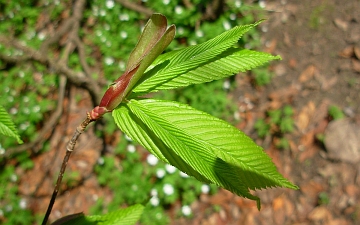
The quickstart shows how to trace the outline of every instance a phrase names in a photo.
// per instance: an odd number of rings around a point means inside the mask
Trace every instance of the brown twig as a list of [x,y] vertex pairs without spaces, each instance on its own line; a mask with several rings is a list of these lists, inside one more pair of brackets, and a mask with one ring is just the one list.
[[61,168],[58,177],[49,205],[47,211],[43,220],[42,225],[46,225],[47,222],[52,209],[55,202],[56,197],[59,191],[60,186],[66,167],[71,154],[74,150],[75,145],[79,137],[90,123],[94,121],[95,120],[92,120],[89,114],[88,114],[86,119],[77,127],[75,132],[73,136],[69,142],[66,148],[66,154],[63,160]]
[[141,5],[131,2],[127,0],[117,0],[117,2],[121,4],[123,6],[134,11],[141,13],[149,17],[154,13],[152,10],[145,7]]
[[[90,77],[88,77],[82,72],[76,72],[69,68],[65,63],[57,61],[47,55],[42,54],[42,53],[22,44],[18,40],[10,39],[0,34],[0,43],[6,46],[11,46],[17,49],[22,51],[25,56],[33,60],[49,66],[54,72],[60,74],[64,74],[68,78],[70,82],[78,86],[86,88],[89,92],[92,98],[93,98],[93,102],[100,103],[100,98],[99,94],[100,92],[100,88],[96,82],[92,82]],[[4,58],[4,56],[0,56],[0,58]],[[12,59],[15,60],[14,56]]]

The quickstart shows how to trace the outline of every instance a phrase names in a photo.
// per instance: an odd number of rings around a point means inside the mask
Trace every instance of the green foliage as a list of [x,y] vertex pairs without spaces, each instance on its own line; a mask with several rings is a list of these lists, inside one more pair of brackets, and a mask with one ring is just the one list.
[[329,195],[325,192],[321,192],[320,194],[319,192],[318,200],[318,204],[321,205],[328,205],[330,201],[330,199]]
[[264,86],[270,83],[272,78],[272,74],[266,69],[268,68],[256,68],[251,71],[252,74],[254,74],[254,77],[255,85],[260,86]]
[[[183,205],[190,205],[199,195],[203,184],[190,177],[186,177],[177,170],[173,173],[166,172],[166,176],[159,178],[157,172],[167,168],[164,163],[160,162],[154,167],[142,162],[143,155],[132,152],[124,152],[118,148],[116,152],[118,157],[104,157],[104,163],[96,166],[99,182],[104,185],[109,185],[114,194],[114,200],[106,209],[98,206],[98,210],[110,211],[117,210],[119,205],[128,205],[132,203],[145,201],[151,194],[152,188],[158,192],[156,196],[160,202],[158,206],[149,205],[141,220],[143,224],[169,224],[169,219],[164,213],[164,207],[180,199]],[[86,59],[90,66],[101,67],[101,72],[93,77],[105,78],[109,83],[119,74],[125,70],[127,59],[141,32],[141,28],[147,18],[116,3],[113,7],[108,7],[105,1],[95,0],[87,3],[80,31],[80,38],[86,43],[85,50],[88,56]],[[14,119],[15,124],[19,124],[19,133],[25,142],[35,139],[37,130],[42,126],[42,122],[55,107],[54,94],[58,86],[58,79],[46,66],[36,63],[32,64],[25,62],[21,65],[5,64],[0,60],[0,69],[6,68],[0,71],[0,80],[2,84],[0,88],[0,102]],[[156,1],[144,1],[142,4],[167,16],[170,22],[177,25],[176,41],[171,43],[168,50],[173,50],[203,42],[220,34],[240,24],[248,24],[254,21],[253,14],[249,11],[254,10],[238,1],[225,1],[225,11],[215,20],[198,22],[202,15],[202,10],[198,10],[206,7],[211,1],[195,0],[185,7],[183,1],[179,0],[171,1],[155,0]],[[69,5],[69,1],[55,2],[32,1],[22,0],[20,1],[1,1],[0,6],[0,33],[11,34],[22,41],[28,46],[38,49],[45,38],[47,34],[44,28],[35,29],[35,24],[40,21],[39,16],[43,13],[50,12],[50,22],[60,24],[64,18],[60,16]],[[199,109],[223,118],[223,113],[228,113],[231,108],[220,80],[203,85],[192,85],[173,92],[174,100],[179,100],[184,103],[189,103]],[[213,66],[227,66],[229,62],[244,53],[243,58],[247,60],[253,51],[238,49],[238,52],[226,51],[221,56],[224,60],[212,59]],[[257,46],[259,42],[258,32],[254,29],[250,29],[240,41],[237,37],[232,46],[245,45],[249,49]],[[15,219],[19,220],[18,224],[27,224],[32,222],[34,218],[25,218],[28,210],[5,212],[4,217],[16,224]],[[249,67],[226,72],[229,74],[213,73],[210,80],[219,79],[240,71],[258,66],[258,62],[244,62]],[[73,52],[69,58],[68,66],[75,71],[80,70],[79,56]],[[16,159],[25,169],[33,167],[27,153],[18,155]],[[9,56],[15,56],[21,54],[17,50],[0,45],[0,52]],[[10,199],[15,199],[16,191],[7,194],[5,200],[1,199],[1,203],[6,202],[12,205],[17,205],[16,199],[13,203]],[[171,184],[174,189],[174,195],[166,195],[163,191],[165,184]],[[14,145],[14,141],[8,138],[0,141],[6,149]],[[107,132],[112,133],[115,127],[111,125],[112,118],[107,117]],[[68,175],[70,187],[76,180],[76,174]],[[204,76],[201,81],[191,82],[186,81],[185,85],[204,82]],[[10,182],[4,182],[1,178],[2,187],[8,188]],[[205,65],[201,71],[195,71],[198,75],[207,70]],[[262,55],[269,58],[263,61],[276,59],[269,55]],[[150,67],[149,73],[158,71]],[[215,186],[210,186],[211,193],[215,190]],[[123,142],[122,148],[129,145]],[[165,65],[164,61],[158,68]],[[153,73],[159,77],[160,73]],[[172,82],[179,81],[174,78]],[[137,91],[137,95],[143,94]]]
[[94,215],[86,216],[82,213],[75,214],[64,217],[55,222],[56,224],[61,225],[70,225],[74,224],[81,225],[87,225],[91,224],[96,225],[131,225],[136,223],[139,219],[144,209],[144,206],[140,204],[137,204],[123,209],[119,209],[115,211],[106,214],[100,215]]
[[293,116],[294,114],[292,106],[286,105],[282,109],[270,110],[267,112],[267,116],[265,119],[261,118],[256,121],[254,127],[259,137],[263,138],[268,135],[276,136],[279,138],[276,144],[278,148],[287,149],[289,148],[288,140],[284,136],[288,133],[294,132],[294,121]]
[[254,127],[257,131],[257,133],[259,137],[263,138],[268,135],[270,135],[270,124],[265,121],[265,120],[261,118],[262,119],[258,119],[255,123]]
[[[40,64],[30,65],[25,63],[21,66],[12,66],[6,70],[0,70],[0,80],[2,85],[0,87],[0,103],[9,113],[15,124],[17,124],[19,134],[25,142],[33,140],[36,136],[37,127],[49,112],[54,109],[55,103],[51,98],[57,87],[57,78],[52,74],[48,74]],[[15,145],[15,140],[0,136],[0,141],[3,145],[5,149]],[[34,72],[35,69],[39,72]]]
[[9,115],[3,107],[3,106],[0,105],[0,134],[11,137],[15,138],[19,144],[21,144],[23,143],[16,129],[14,124],[11,119]]
[[[18,178],[15,172],[14,166],[6,166],[0,174],[0,220],[1,224],[6,225],[25,225],[33,222],[34,218],[33,218],[30,210],[25,208],[27,204],[26,200],[17,195],[18,189]],[[5,217],[7,219],[1,219]]]
[[329,9],[326,2],[324,2],[318,6],[314,7],[311,13],[310,14],[309,26],[313,29],[317,29],[324,23],[324,19],[323,15],[324,11],[328,8]]
[[336,120],[344,118],[345,116],[341,109],[336,106],[332,105],[330,107],[329,105],[328,112],[329,116],[333,119]]

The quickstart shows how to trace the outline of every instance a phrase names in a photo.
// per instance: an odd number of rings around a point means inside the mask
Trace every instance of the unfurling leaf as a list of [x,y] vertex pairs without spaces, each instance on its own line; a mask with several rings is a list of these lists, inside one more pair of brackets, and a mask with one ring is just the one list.
[[166,17],[160,14],[153,14],[147,24],[146,24],[138,42],[130,56],[124,74],[117,79],[108,89],[105,93],[99,105],[92,110],[89,114],[92,119],[95,120],[99,118],[104,114],[111,111],[118,106],[131,91],[143,75],[145,71],[157,57],[161,54],[174,38],[175,34],[175,25],[172,25],[167,29],[167,21]]

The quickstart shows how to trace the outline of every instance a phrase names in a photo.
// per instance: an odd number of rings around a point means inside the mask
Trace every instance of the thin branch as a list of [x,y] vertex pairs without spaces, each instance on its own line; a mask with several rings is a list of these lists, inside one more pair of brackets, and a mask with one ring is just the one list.
[[88,114],[86,119],[77,127],[75,132],[73,136],[69,142],[66,148],[66,152],[58,177],[49,205],[47,211],[43,220],[42,225],[46,225],[47,222],[52,209],[55,202],[56,197],[59,191],[60,186],[66,167],[71,154],[74,150],[75,145],[79,136],[83,133],[85,129],[90,123],[94,121],[95,120],[92,120],[89,114]]
[[[99,94],[100,92],[100,88],[96,82],[92,82],[90,77],[85,76],[84,72],[76,72],[70,69],[66,64],[62,62],[58,62],[52,58],[47,55],[41,54],[40,52],[33,49],[23,44],[16,40],[12,40],[0,34],[0,43],[6,46],[11,46],[17,49],[22,51],[25,56],[33,60],[43,64],[47,65],[55,72],[59,74],[64,74],[68,78],[70,82],[76,85],[87,89],[94,100],[93,101],[97,103],[100,102],[100,98]],[[4,59],[4,56],[0,57]]]
[[86,76],[90,77],[91,75],[91,70],[87,62],[86,61],[86,55],[85,48],[84,44],[83,44],[78,36],[76,36],[73,41],[75,42],[77,50],[79,55],[80,63],[83,68],[84,72],[85,72]]
[[121,4],[123,6],[134,11],[141,13],[149,17],[154,13],[152,10],[145,7],[141,5],[131,2],[127,0],[117,0],[117,2]]
[[74,24],[79,22],[82,18],[84,8],[85,4],[85,0],[76,0],[73,9],[73,13],[71,17],[66,20],[65,21],[60,27],[60,28],[56,30],[55,35],[46,39],[42,44],[39,51],[46,55],[49,46],[59,41],[63,35],[72,30]]

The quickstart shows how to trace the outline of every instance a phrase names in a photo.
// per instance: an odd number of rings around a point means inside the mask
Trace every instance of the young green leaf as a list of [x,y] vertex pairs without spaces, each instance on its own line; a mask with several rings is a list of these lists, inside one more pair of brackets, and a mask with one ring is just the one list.
[[6,111],[4,107],[0,105],[0,134],[11,137],[16,138],[17,142],[20,144],[24,143],[23,142],[20,137],[16,129],[14,124],[11,119],[9,115]]
[[[262,21],[250,25],[238,26],[230,30],[225,32],[210,40],[201,44],[170,52],[159,56],[148,69],[146,73],[142,78],[133,92],[146,92],[179,87],[178,81],[179,81],[183,84],[179,86],[194,84],[191,78],[194,74],[189,74],[189,72],[197,69],[203,73],[196,83],[206,82],[232,75],[237,72],[246,70],[262,64],[271,60],[279,58],[265,53],[258,53],[251,51],[232,48],[242,35]],[[215,70],[219,71],[218,66],[223,66],[224,71],[221,71],[219,75],[213,74],[208,77],[209,70]],[[254,58],[251,60],[246,60],[247,55]],[[237,66],[238,58],[242,64]],[[179,80],[171,83],[174,79]],[[234,63],[228,65],[226,63]],[[207,78],[202,80],[203,77]]]
[[[144,99],[146,100],[131,100],[127,103],[114,110],[113,114],[116,122],[127,133],[138,134],[131,137],[143,144],[143,139],[149,139],[149,137],[144,137],[144,133],[150,131],[152,136],[156,136],[158,141],[150,143],[155,146],[149,148],[163,151],[162,155],[158,153],[159,158],[166,158],[168,162],[170,158],[163,153],[164,152],[172,157],[179,157],[184,161],[184,166],[175,165],[181,170],[186,169],[186,165],[188,165],[203,177],[214,183],[227,189],[238,195],[257,201],[260,208],[260,199],[250,193],[249,189],[253,190],[276,186],[285,187],[296,189],[297,187],[287,180],[277,172],[276,168],[265,152],[243,133],[234,127],[224,121],[180,103],[158,100]],[[127,119],[133,120],[132,124],[136,124],[140,119],[141,123],[140,127],[148,127],[141,132],[134,131],[134,126],[130,127],[122,125],[123,121],[120,118],[125,115],[124,111],[128,114]],[[156,146],[159,141],[162,145]],[[165,150],[161,149],[166,145]]]
[[[226,50],[219,55],[193,69],[188,71],[182,70],[177,71],[173,68],[167,67],[158,71],[155,75],[148,77],[134,89],[134,92],[147,93],[153,91],[183,87],[193,84],[198,84],[215,80],[227,77],[239,72],[243,72],[259,66],[272,60],[281,59],[279,56],[274,56],[270,54],[244,49],[231,48]],[[170,62],[173,59],[169,58]]]
[[72,224],[81,225],[95,225],[93,224],[100,225],[129,225],[134,224],[138,221],[144,210],[144,206],[140,204],[137,204],[132,206],[102,215],[95,215],[85,216],[84,214],[80,213],[64,217],[54,222],[52,225],[74,225]]

